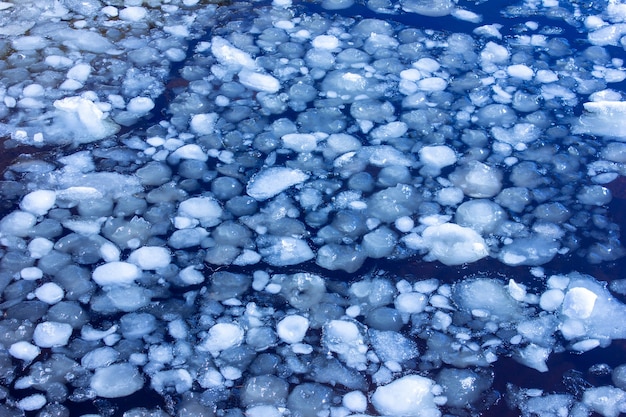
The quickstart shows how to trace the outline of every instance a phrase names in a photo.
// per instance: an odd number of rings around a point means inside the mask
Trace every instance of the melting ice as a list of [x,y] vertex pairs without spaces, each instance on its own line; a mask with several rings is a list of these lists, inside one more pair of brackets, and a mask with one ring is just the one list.
[[[595,385],[574,372],[562,376],[563,386],[549,390],[510,383],[499,388],[501,360],[541,373],[551,373],[550,359],[568,352],[582,355],[626,338],[626,289],[621,279],[607,283],[577,271],[552,270],[555,259],[607,266],[625,253],[608,207],[626,171],[626,112],[624,54],[626,47],[626,3],[616,0],[600,4],[545,2],[468,3],[445,0],[274,2],[122,1],[0,2],[0,129],[5,147],[18,156],[6,159],[0,189],[3,199],[0,226],[0,353],[2,416],[295,416],[299,417],[480,415],[494,408],[528,416],[616,416],[626,412],[626,364],[595,364],[589,369],[605,381]],[[463,273],[467,266],[478,262],[484,272]],[[517,274],[506,278],[500,267]]]

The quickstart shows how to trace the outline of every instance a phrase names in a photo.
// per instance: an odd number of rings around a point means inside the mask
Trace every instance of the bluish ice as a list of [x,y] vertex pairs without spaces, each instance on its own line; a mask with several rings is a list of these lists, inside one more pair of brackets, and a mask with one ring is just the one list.
[[[0,133],[4,145],[0,238],[0,416],[354,417],[375,416],[419,417],[500,415],[616,417],[626,412],[626,364],[618,354],[626,336],[626,281],[605,271],[622,271],[621,229],[626,167],[626,4],[621,0],[598,2],[535,1],[359,0],[213,2],[194,0],[27,0],[0,4]],[[564,361],[580,362],[565,370]]]

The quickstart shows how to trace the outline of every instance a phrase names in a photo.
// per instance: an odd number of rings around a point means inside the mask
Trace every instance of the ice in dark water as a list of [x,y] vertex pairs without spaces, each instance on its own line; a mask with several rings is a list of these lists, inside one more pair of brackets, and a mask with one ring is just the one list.
[[626,99],[625,94],[626,2],[615,0],[605,2],[402,0],[254,1],[250,2],[49,0],[0,3],[0,133],[3,139],[0,235],[0,416],[346,417],[351,416],[617,416],[626,412],[626,316],[623,245],[626,157]]

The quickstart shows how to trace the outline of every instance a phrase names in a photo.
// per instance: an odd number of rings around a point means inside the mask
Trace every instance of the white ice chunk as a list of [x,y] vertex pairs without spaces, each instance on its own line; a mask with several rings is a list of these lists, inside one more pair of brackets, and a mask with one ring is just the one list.
[[276,78],[268,74],[266,74],[247,69],[243,69],[238,73],[239,81],[240,83],[249,88],[256,91],[260,91],[270,93],[275,93],[281,88],[280,83]]
[[433,17],[439,17],[448,15],[455,9],[455,3],[451,0],[403,0],[401,3],[402,9],[407,12],[415,13],[426,16]]
[[128,396],[136,392],[142,388],[144,384],[144,380],[138,369],[134,366],[128,363],[120,363],[101,368],[96,370],[90,381],[90,386],[95,392],[97,396],[107,398],[116,398]]
[[474,199],[462,203],[457,209],[455,216],[455,222],[461,226],[469,227],[482,234],[494,232],[497,228],[506,218],[506,214],[502,207],[488,199]]
[[563,301],[564,297],[563,291],[559,289],[549,289],[543,293],[540,297],[539,304],[542,309],[546,311],[556,311]]
[[342,360],[350,367],[358,368],[364,364],[365,360],[365,354],[367,351],[367,345],[358,327],[354,322],[346,320],[331,320],[324,325],[323,330],[323,338],[322,342],[329,351],[337,353]]
[[73,330],[70,324],[51,321],[46,321],[38,324],[36,327],[33,334],[33,340],[36,345],[43,348],[58,347],[67,345],[68,342]]
[[43,272],[40,268],[36,267],[27,267],[20,270],[20,277],[25,280],[34,280],[41,279],[43,276]]
[[153,246],[144,246],[133,251],[128,258],[128,262],[132,263],[144,270],[154,270],[168,266],[171,261],[171,255],[169,250],[163,247]]
[[41,349],[37,346],[25,341],[19,341],[12,344],[9,349],[9,352],[13,357],[29,362],[36,358],[41,352]]
[[420,161],[429,168],[429,172],[432,171],[434,175],[438,175],[441,168],[455,164],[457,160],[456,154],[452,148],[444,145],[434,145],[432,146],[425,146],[419,150]]
[[234,323],[217,323],[209,329],[207,334],[197,347],[198,350],[208,352],[217,356],[222,351],[226,349],[240,345],[244,338],[244,330],[238,325]]
[[219,222],[219,218],[223,215],[223,210],[218,201],[211,197],[193,197],[180,203],[178,210],[179,216],[198,219],[204,227],[209,227],[217,225]]
[[180,271],[179,277],[185,284],[190,285],[194,285],[199,284],[203,282],[205,278],[201,271],[197,270],[194,266],[189,266]]
[[432,380],[418,375],[409,375],[398,379],[386,385],[378,387],[371,398],[372,403],[380,415],[414,417],[437,417],[441,415],[435,403],[435,398],[431,391],[434,384]]
[[303,316],[297,315],[288,315],[279,322],[278,323],[276,328],[279,338],[284,342],[289,344],[300,343],[303,339],[309,327],[309,320]]
[[0,222],[0,236],[4,236],[8,235],[12,236],[23,237],[27,236],[31,231],[32,227],[36,224],[37,218],[32,213],[16,210],[4,217]]
[[200,114],[195,114],[192,118],[190,124],[192,131],[199,135],[209,135],[215,133],[215,125],[218,118],[217,113],[202,113]]
[[133,97],[129,102],[127,106],[127,110],[138,115],[144,115],[151,111],[155,106],[155,104],[151,98],[147,97]]
[[447,85],[447,81],[445,79],[438,77],[430,77],[419,80],[416,84],[419,90],[430,92],[442,91],[446,89]]
[[131,263],[119,261],[114,261],[96,267],[92,275],[94,281],[98,284],[102,286],[119,285],[123,286],[132,284],[137,279],[141,276],[142,272],[137,266]]
[[186,159],[190,160],[207,161],[208,157],[207,153],[198,145],[194,143],[184,145],[177,149],[171,154],[171,158],[174,160]]
[[314,253],[309,246],[304,240],[287,236],[277,236],[275,237],[269,237],[267,242],[269,245],[262,247],[259,251],[265,261],[271,265],[278,266],[282,266],[293,265],[305,262],[315,257]]
[[603,136],[619,138],[626,138],[626,101],[599,101],[595,102],[590,102],[582,103],[586,112],[580,117],[577,124],[573,126],[573,132],[577,134],[585,133],[599,136]]
[[590,317],[593,311],[598,296],[589,289],[581,287],[575,287],[568,290],[565,295],[562,306],[562,313],[571,318],[578,319],[585,319]]
[[144,7],[136,6],[130,6],[123,9],[119,11],[119,18],[122,20],[132,22],[138,22],[144,19],[147,15],[147,11]]
[[497,167],[485,164],[474,160],[465,165],[458,168],[449,176],[450,181],[467,195],[471,197],[482,198],[487,198],[492,197],[498,194],[502,187],[502,174]]
[[618,388],[611,386],[602,386],[598,387],[587,388],[583,394],[582,402],[594,411],[605,417],[616,417],[626,412],[626,392]]
[[362,391],[351,391],[344,395],[342,399],[342,405],[351,411],[361,413],[366,411],[367,407],[367,398]]
[[311,152],[315,150],[317,146],[317,140],[316,136],[312,134],[302,133],[289,133],[281,137],[283,144],[287,149],[290,149],[296,152]]
[[237,70],[244,68],[254,69],[256,65],[254,60],[248,53],[237,48],[225,39],[219,36],[214,36],[211,41],[211,52],[222,65]]
[[76,140],[80,143],[87,143],[99,140],[114,134],[118,132],[119,126],[110,120],[108,116],[92,101],[78,96],[74,96],[54,101],[54,106],[58,111],[58,117],[65,128],[73,133]]
[[46,397],[42,394],[34,394],[21,399],[18,401],[17,405],[19,409],[26,411],[33,411],[38,410],[45,406],[47,402]]
[[526,65],[522,64],[515,64],[507,67],[506,71],[511,77],[520,79],[526,81],[531,81],[534,75],[534,71]]
[[474,262],[487,256],[489,253],[487,246],[484,240],[477,232],[470,228],[450,223],[430,226],[425,229],[422,235],[425,243],[429,250],[429,255],[434,258],[447,265],[459,265],[465,263]]
[[271,167],[263,170],[253,176],[247,185],[247,194],[257,200],[266,200],[277,195],[291,187],[307,180],[310,176],[299,170],[285,167]]
[[617,45],[619,44],[620,40],[626,33],[626,23],[621,23],[617,24],[604,26],[588,34],[588,39],[591,44],[600,46]]
[[24,196],[20,204],[21,209],[39,216],[45,215],[55,205],[56,199],[56,195],[55,191],[49,190],[36,190]]
[[519,123],[508,129],[500,126],[496,126],[492,128],[492,135],[499,141],[515,146],[519,146],[519,144],[527,144],[536,141],[541,136],[542,132],[535,124],[529,123]]
[[77,81],[81,83],[85,83],[89,77],[91,73],[92,69],[90,65],[85,63],[79,63],[70,68],[67,73],[67,77],[68,79]]
[[319,49],[332,50],[340,46],[340,42],[338,38],[332,35],[317,35],[312,41],[312,47]]
[[428,298],[424,294],[415,292],[406,292],[398,295],[395,300],[394,304],[396,309],[402,313],[421,313],[425,309],[428,304]]
[[64,296],[64,290],[57,284],[53,282],[47,282],[42,285],[35,290],[35,296],[40,300],[48,304],[55,304],[62,300]]

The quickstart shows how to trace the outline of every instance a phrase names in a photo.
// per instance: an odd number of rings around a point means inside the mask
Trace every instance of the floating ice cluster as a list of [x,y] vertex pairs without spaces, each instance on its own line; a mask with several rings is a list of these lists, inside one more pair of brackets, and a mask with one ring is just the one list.
[[[28,154],[11,161],[0,184],[2,199],[0,281],[0,379],[0,415],[67,416],[72,408],[103,415],[146,416],[402,416],[477,415],[504,400],[494,385],[494,364],[504,356],[539,372],[547,372],[550,356],[565,351],[583,353],[626,337],[626,308],[601,281],[576,272],[545,273],[540,267],[560,256],[596,264],[621,258],[620,229],[610,218],[611,183],[626,173],[626,98],[623,94],[626,5],[614,0],[603,6],[528,1],[502,8],[512,27],[485,21],[480,3],[463,8],[451,0],[368,1],[328,0],[306,6],[288,1],[212,4],[196,1],[61,1],[0,3],[0,130],[6,146]],[[626,409],[626,367],[605,370],[613,383],[559,394],[510,385],[507,401],[524,415],[617,416]],[[452,268],[491,258],[496,264],[533,269],[527,283],[489,272],[449,282],[429,276],[416,279],[371,270],[378,259],[403,264],[435,261]],[[118,399],[143,397],[157,393],[159,405],[123,409]],[[442,30],[421,27],[439,19],[472,29]],[[546,26],[545,16],[553,18],[564,27]],[[575,44],[564,37],[568,30],[579,38]],[[625,294],[617,281],[612,290]]]

